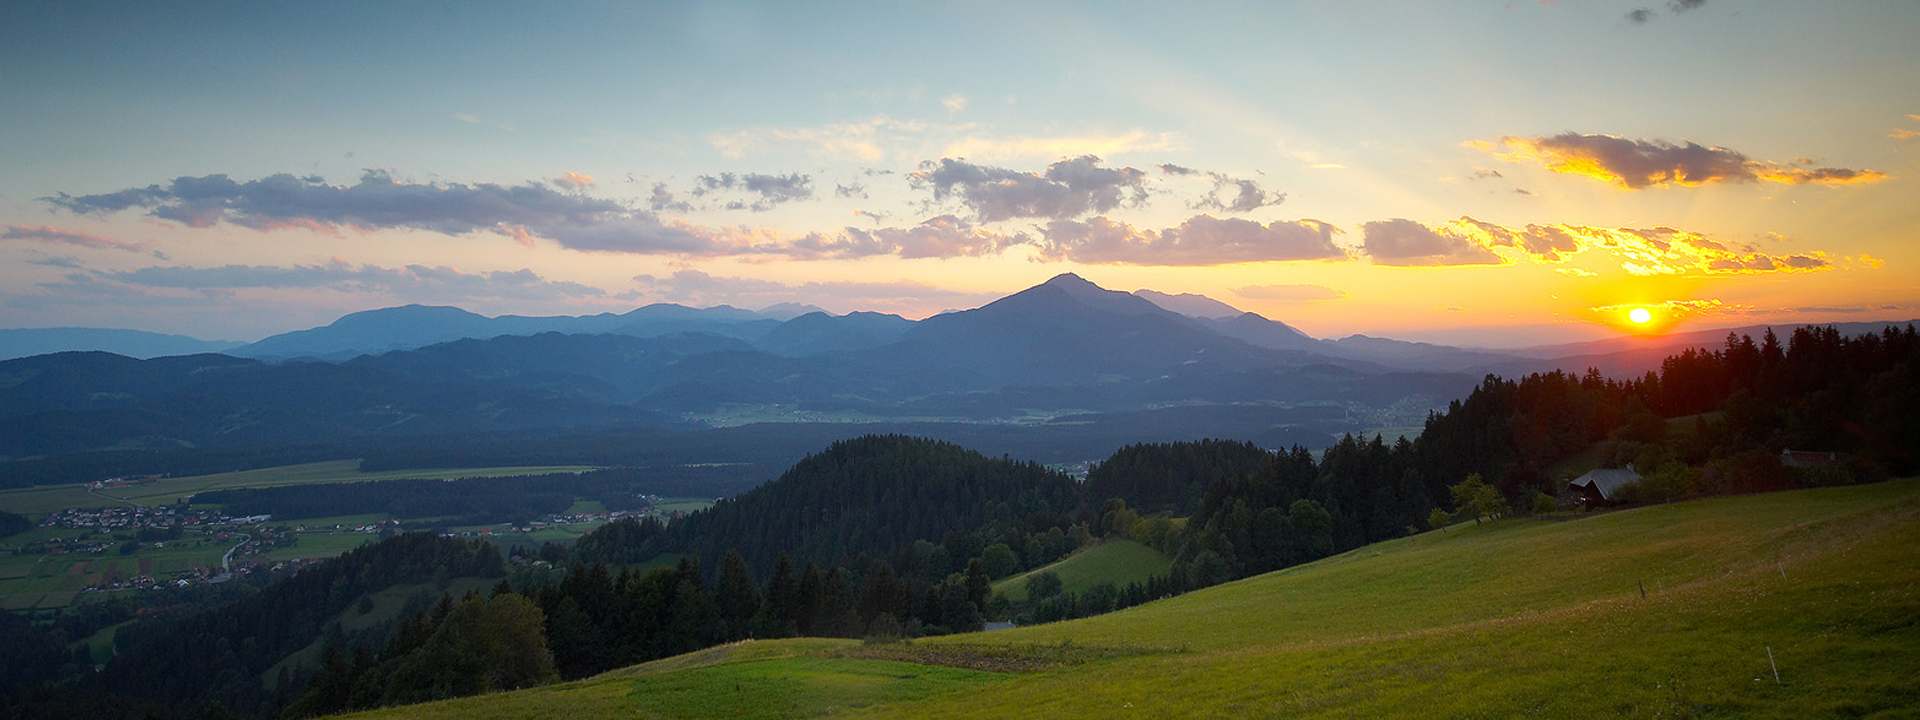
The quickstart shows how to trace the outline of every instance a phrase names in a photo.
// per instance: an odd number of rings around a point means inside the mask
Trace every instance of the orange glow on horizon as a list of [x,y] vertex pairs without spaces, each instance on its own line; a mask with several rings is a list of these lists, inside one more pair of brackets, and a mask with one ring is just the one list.
[[1633,323],[1637,325],[1644,325],[1648,323],[1652,320],[1652,314],[1645,308],[1634,308],[1628,312],[1628,319]]

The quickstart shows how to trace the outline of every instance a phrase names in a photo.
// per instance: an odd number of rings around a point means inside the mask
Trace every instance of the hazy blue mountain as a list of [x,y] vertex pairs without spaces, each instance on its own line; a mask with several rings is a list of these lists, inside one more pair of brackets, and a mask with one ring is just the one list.
[[656,337],[684,333],[705,333],[750,340],[760,337],[780,324],[781,320],[733,307],[694,308],[668,303],[657,303],[620,314],[605,313],[585,316],[503,316],[491,318],[453,307],[412,305],[351,313],[324,327],[279,334],[229,351],[233,355],[266,359],[307,358],[341,362],[362,355],[412,349],[462,339],[484,339],[507,335],[525,336],[551,332],[570,334],[618,334],[636,337]]
[[822,313],[831,314],[822,308],[808,304],[788,302],[782,302],[761,309],[756,314],[763,318],[786,321],[805,315],[815,313]]
[[1209,319],[1226,319],[1242,315],[1243,311],[1203,295],[1185,293],[1174,295],[1147,289],[1136,290],[1133,294],[1148,300],[1161,308],[1190,317]]
[[755,346],[774,355],[799,357],[874,348],[899,340],[916,323],[895,315],[870,312],[854,312],[841,317],[822,312],[812,312],[794,318],[777,326],[755,341]]
[[1326,355],[1367,361],[1386,367],[1404,370],[1436,372],[1458,372],[1514,361],[1517,356],[1500,352],[1469,349],[1426,343],[1395,340],[1356,334],[1336,340],[1321,341],[1315,352]]
[[1229,317],[1208,320],[1212,327],[1221,334],[1241,340],[1257,346],[1274,349],[1316,352],[1324,349],[1319,341],[1284,323],[1266,318],[1256,313],[1248,312]]
[[242,346],[239,342],[203,340],[186,336],[121,329],[69,328],[43,328],[39,329],[0,329],[0,360],[71,351],[101,351],[134,358],[147,358],[227,351]]

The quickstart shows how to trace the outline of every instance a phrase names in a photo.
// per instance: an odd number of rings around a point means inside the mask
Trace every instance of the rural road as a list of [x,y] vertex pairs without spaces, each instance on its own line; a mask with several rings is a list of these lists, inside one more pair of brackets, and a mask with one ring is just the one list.
[[88,492],[93,495],[107,499],[125,503],[130,506],[141,507],[139,503],[127,499],[110,496],[99,492],[89,487]]
[[250,535],[245,534],[241,534],[239,543],[232,547],[223,555],[222,562],[222,569],[224,573],[231,574],[230,563],[233,553],[251,539]]

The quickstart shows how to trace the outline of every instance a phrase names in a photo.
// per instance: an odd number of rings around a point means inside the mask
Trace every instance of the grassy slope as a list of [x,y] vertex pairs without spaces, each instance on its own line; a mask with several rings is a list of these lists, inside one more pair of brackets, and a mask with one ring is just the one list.
[[1053,571],[1060,577],[1064,592],[1079,593],[1100,582],[1112,582],[1118,587],[1134,582],[1143,582],[1153,576],[1168,573],[1172,561],[1151,548],[1130,540],[1113,540],[1093,546],[1054,563],[1026,573],[1011,576],[993,584],[992,591],[1006,595],[1009,600],[1020,601],[1027,599],[1027,582],[1034,573]]
[[[563,686],[387,711],[376,717],[767,717],[1317,717],[1920,717],[1920,480],[1877,485],[1708,500],[1620,512],[1569,522],[1511,520],[1398,539],[1315,563],[1092,619],[994,633],[920,641],[910,652],[1070,658],[960,682],[897,677],[906,684],[859,705],[824,710],[839,686],[806,679],[864,650],[854,643],[812,640],[763,643],[706,651]],[[697,705],[642,702],[663,683],[705,688]],[[747,686],[757,677],[798,678],[776,697]],[[801,667],[779,655],[822,658]],[[1768,650],[1781,673],[1775,684]]]

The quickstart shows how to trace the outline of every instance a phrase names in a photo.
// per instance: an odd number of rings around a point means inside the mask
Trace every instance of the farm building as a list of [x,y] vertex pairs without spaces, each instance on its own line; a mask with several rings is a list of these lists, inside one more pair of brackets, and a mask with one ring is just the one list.
[[1611,501],[1616,490],[1623,485],[1639,481],[1642,475],[1630,467],[1626,469],[1595,469],[1569,482],[1569,490],[1580,494],[1589,502]]

